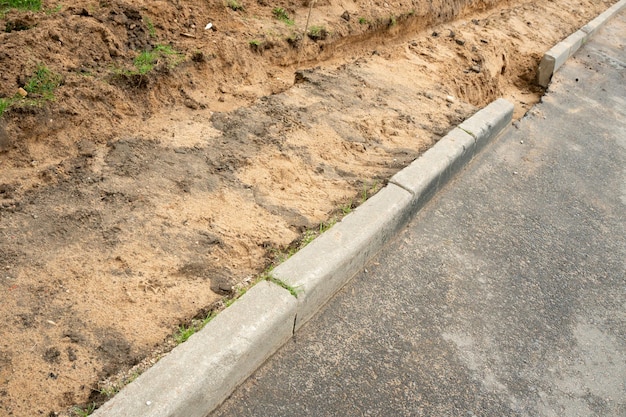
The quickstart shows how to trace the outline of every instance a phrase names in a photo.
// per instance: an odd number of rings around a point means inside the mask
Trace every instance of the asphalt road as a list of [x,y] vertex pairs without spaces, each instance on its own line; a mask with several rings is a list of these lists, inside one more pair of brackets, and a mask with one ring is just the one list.
[[542,103],[489,147],[419,213],[407,228],[288,343],[248,380],[212,416],[626,416],[626,50],[626,13],[620,14],[560,70]]

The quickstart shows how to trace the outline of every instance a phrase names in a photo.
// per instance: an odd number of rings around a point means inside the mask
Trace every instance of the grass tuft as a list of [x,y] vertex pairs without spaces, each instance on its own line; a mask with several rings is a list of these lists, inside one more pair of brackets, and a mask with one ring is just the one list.
[[290,292],[290,294],[296,298],[298,298],[298,296],[302,291],[302,290],[296,287],[294,287],[284,282],[283,281],[269,275],[265,279],[285,289]]
[[41,95],[44,99],[51,100],[54,98],[54,91],[60,86],[61,80],[61,76],[51,71],[45,65],[41,64],[37,66],[37,67],[32,77],[25,83],[24,89],[30,94]]
[[197,329],[193,326],[187,326],[183,325],[179,327],[178,332],[175,336],[175,339],[178,345],[179,344],[186,342],[198,329]]
[[236,0],[228,0],[227,5],[231,10],[236,11],[243,11],[244,8],[243,5]]
[[294,26],[294,20],[290,18],[288,14],[284,8],[277,7],[272,10],[272,12],[276,19],[277,19],[281,21],[290,26]]
[[159,59],[164,58],[169,61],[169,67],[174,67],[180,63],[184,59],[182,54],[168,45],[156,45],[152,50],[141,52],[135,59],[133,63],[137,71],[130,71],[130,75],[144,75],[152,71],[159,61]]
[[156,30],[154,25],[150,18],[146,17],[148,16],[143,16],[142,18],[148,30],[149,36],[153,38],[157,37],[156,36]]
[[12,100],[7,98],[3,98],[1,99],[0,100],[0,117],[2,117],[3,113],[11,106],[12,102]]
[[38,11],[41,9],[41,0],[0,0],[0,13],[5,12],[11,9]]
[[324,26],[311,26],[307,34],[309,38],[315,41],[320,40],[325,40],[329,33],[327,30]]
[[43,102],[54,100],[54,92],[60,85],[62,80],[61,76],[48,69],[45,65],[39,64],[32,75],[23,87],[28,94],[26,98],[18,94],[9,98],[0,98],[0,118],[11,106],[19,106],[23,107],[32,106],[42,106]]
[[90,415],[94,412],[96,408],[96,404],[92,402],[93,403],[91,403],[84,407],[74,407],[72,410],[72,414],[77,417],[87,417]]

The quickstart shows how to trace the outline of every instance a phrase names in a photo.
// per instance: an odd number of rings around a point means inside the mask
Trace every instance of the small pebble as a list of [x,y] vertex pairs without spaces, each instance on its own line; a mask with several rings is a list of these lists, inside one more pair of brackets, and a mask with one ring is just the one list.
[[522,140],[520,140],[520,144],[523,144],[525,142]]
[[146,401],[146,405],[149,406],[153,403],[150,401]]
[[446,101],[450,102],[448,103],[453,103],[455,102],[455,98],[453,96],[449,95],[446,97]]

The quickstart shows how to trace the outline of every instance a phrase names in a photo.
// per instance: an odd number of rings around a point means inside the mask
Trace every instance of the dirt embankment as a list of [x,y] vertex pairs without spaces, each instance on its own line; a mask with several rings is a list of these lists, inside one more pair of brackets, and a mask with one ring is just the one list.
[[[532,81],[543,51],[613,3],[587,0],[523,1],[326,1],[317,2],[311,13],[308,36],[302,37],[309,10],[307,3],[165,1],[45,3],[41,12],[9,11],[0,21],[0,98],[12,101],[0,120],[0,313],[5,319],[0,325],[0,415],[22,416],[67,414],[72,406],[103,400],[112,388],[99,382],[125,372],[143,359],[150,360],[180,324],[211,309],[239,283],[248,281],[308,232],[355,206],[474,110],[501,95],[514,101],[520,117],[542,94]],[[36,91],[16,98],[42,67],[58,78],[52,96]],[[143,72],[138,56],[153,51],[152,69]]]

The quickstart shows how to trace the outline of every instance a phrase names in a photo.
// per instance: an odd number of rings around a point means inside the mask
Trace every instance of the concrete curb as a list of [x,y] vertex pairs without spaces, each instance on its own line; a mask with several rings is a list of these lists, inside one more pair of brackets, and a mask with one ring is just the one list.
[[543,87],[547,88],[555,72],[603,25],[614,16],[626,7],[626,0],[621,0],[594,19],[565,39],[557,44],[545,53],[539,65],[537,76],[537,83]]
[[342,221],[273,271],[272,276],[299,290],[296,330],[308,320],[344,285],[365,266],[366,262],[429,200],[461,167],[471,160],[484,144],[496,136],[512,121],[513,105],[503,99],[498,99],[453,130],[409,166],[392,177],[390,184],[347,216]]
[[280,286],[268,281],[260,282],[187,341],[176,348],[95,412],[94,417],[204,417],[226,399],[231,392],[292,336],[296,329],[308,320],[380,250],[383,246],[419,209],[438,190],[488,142],[500,134],[512,119],[513,105],[499,98],[454,129],[409,166],[394,176],[386,187],[325,233],[274,270],[271,276],[295,288],[298,294],[297,299]]
[[122,390],[92,415],[98,417],[202,417],[215,408],[241,383],[273,353],[292,337],[297,303],[295,298],[282,288],[267,281],[261,281],[198,332],[159,361],[151,368]]

